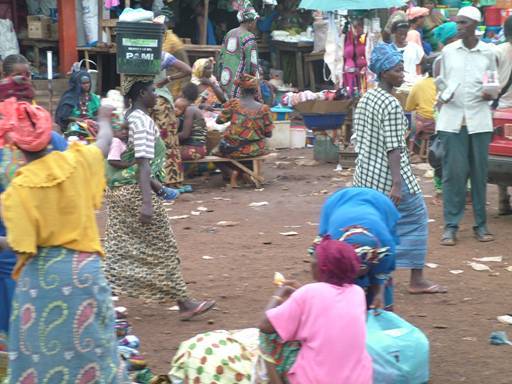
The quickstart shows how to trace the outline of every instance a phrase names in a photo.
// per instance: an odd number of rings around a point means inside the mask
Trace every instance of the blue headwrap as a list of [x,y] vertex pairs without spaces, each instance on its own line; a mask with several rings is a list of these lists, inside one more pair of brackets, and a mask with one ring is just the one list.
[[447,22],[435,28],[433,32],[435,39],[439,41],[444,45],[446,45],[447,41],[452,38],[454,38],[457,34],[457,24],[454,22]]
[[385,43],[378,43],[373,50],[370,61],[369,69],[379,77],[380,77],[381,73],[387,71],[391,69],[403,61],[403,55],[398,51],[394,45]]

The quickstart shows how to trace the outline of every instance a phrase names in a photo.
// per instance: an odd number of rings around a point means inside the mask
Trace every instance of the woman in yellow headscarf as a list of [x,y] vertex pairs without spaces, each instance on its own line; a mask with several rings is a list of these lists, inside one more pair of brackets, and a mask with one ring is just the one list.
[[205,109],[209,108],[216,104],[224,104],[227,100],[225,95],[213,73],[214,67],[214,58],[203,58],[197,60],[192,67],[192,77],[191,82],[199,87],[199,97],[195,104],[197,104]]

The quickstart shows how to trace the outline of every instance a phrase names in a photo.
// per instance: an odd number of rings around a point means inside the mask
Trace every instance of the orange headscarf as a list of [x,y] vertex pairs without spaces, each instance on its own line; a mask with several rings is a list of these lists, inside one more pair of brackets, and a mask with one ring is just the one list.
[[[40,106],[35,106],[23,101],[17,101],[12,98],[0,103],[0,110],[2,114],[0,118],[0,135],[3,139],[4,134],[9,133],[10,138],[15,145],[23,151],[32,152],[38,152],[46,148],[51,141],[52,123],[52,119],[50,113]],[[4,113],[8,108],[14,113]]]
[[234,84],[239,87],[243,89],[257,89],[258,87],[258,80],[256,77],[246,74],[242,74],[239,79],[235,80]]

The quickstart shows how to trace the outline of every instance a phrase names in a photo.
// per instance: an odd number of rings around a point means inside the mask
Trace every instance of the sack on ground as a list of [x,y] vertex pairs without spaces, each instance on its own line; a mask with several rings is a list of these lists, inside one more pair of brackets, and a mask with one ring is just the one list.
[[374,375],[373,382],[377,384],[423,384],[429,382],[429,341],[422,331],[415,327],[392,312],[382,311],[381,315],[375,316],[371,310],[368,315],[367,328],[367,349],[372,358]]

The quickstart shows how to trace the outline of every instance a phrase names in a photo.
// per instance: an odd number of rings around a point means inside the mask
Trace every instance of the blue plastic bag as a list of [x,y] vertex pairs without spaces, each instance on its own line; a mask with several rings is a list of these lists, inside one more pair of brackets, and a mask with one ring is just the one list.
[[383,311],[377,316],[371,310],[368,315],[367,326],[367,350],[373,360],[374,384],[423,384],[429,382],[429,341],[423,332],[392,312]]

